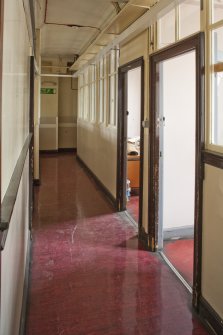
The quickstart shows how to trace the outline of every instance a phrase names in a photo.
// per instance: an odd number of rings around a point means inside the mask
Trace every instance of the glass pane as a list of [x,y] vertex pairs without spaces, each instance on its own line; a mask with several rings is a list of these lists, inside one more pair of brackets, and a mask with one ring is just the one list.
[[222,27],[218,29],[217,29],[212,32],[212,60],[213,64],[220,63],[218,62],[223,62],[223,27]]
[[173,9],[165,15],[160,19],[158,21],[158,48],[161,48],[166,46],[170,44],[175,42],[175,9]]
[[99,65],[99,75],[101,79],[104,75],[104,59],[101,59]]
[[78,114],[80,119],[83,118],[83,113],[84,97],[84,89],[82,88],[80,88],[79,93],[79,105]]
[[[107,79],[106,77],[103,81],[103,86],[104,84],[103,91],[104,89],[103,94],[103,109],[104,107],[103,111],[103,114],[106,115],[107,111],[107,93],[108,95],[107,88]],[[104,119],[105,121],[105,116]]]
[[86,119],[88,119],[89,111],[89,88],[90,87],[86,86],[84,88],[84,119],[88,120]]
[[180,38],[183,38],[196,32],[200,30],[200,0],[187,0],[185,1],[179,5],[179,18],[180,18],[179,22],[180,34]]
[[116,79],[114,74],[113,76],[110,77],[110,90],[109,94],[110,98],[109,118],[109,124],[114,125],[115,125],[115,108],[116,104],[115,99],[116,83]]
[[90,99],[91,107],[91,121],[95,121],[95,100],[96,102],[95,97],[95,82],[91,84],[91,101]]
[[219,22],[217,21],[223,20],[223,0],[212,0],[212,23]]
[[213,66],[212,85],[212,143],[218,145],[223,145],[223,71],[222,73],[223,67],[223,26],[222,28],[217,29],[212,32],[212,62]]
[[96,80],[96,66],[95,65],[91,65],[91,82]]
[[111,73],[115,72],[115,55],[114,51],[115,50],[111,51],[110,56],[109,69],[109,73]]
[[84,75],[84,83],[85,85],[88,84],[89,80],[89,74],[88,69],[86,69]]
[[223,72],[213,73],[212,84],[213,89],[212,100],[212,143],[218,145],[223,145]]
[[79,87],[82,87],[83,85],[83,75],[81,75],[78,77],[79,83]]
[[103,80],[100,80],[99,85],[99,107],[100,109],[99,122],[103,123],[104,121],[104,98],[103,100],[104,92],[104,85]]

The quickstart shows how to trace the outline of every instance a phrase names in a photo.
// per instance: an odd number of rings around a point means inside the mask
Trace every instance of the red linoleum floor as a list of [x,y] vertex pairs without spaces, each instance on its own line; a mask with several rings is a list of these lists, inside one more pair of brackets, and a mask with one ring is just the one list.
[[138,222],[139,216],[139,196],[131,196],[128,202],[127,203],[126,208],[127,206],[127,210],[132,217],[135,221],[136,222]]
[[179,240],[169,241],[165,241],[164,243],[164,247],[163,252],[173,265],[183,277],[190,285],[192,288],[193,282],[193,266],[194,244],[194,240],[192,239],[181,239]]
[[27,325],[26,335],[189,335],[202,335],[207,334],[203,327],[191,313],[191,297],[176,277],[158,255],[144,251],[137,241],[137,229],[122,216],[114,212],[94,183],[79,166],[73,155],[61,154],[57,156],[42,156],[41,161],[41,186],[35,190],[35,208],[33,232],[33,251],[31,271]]

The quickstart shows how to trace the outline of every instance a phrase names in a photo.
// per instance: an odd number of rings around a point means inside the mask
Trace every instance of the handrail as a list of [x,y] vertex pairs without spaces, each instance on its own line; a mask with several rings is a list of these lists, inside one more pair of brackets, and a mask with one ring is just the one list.
[[27,155],[28,152],[30,147],[31,140],[33,135],[29,134],[27,137],[22,150],[18,159],[13,173],[6,192],[1,205],[1,211],[0,232],[1,232],[0,237],[1,237],[0,242],[0,247],[2,251],[4,248],[5,243],[9,226],[16,201],[19,188]]

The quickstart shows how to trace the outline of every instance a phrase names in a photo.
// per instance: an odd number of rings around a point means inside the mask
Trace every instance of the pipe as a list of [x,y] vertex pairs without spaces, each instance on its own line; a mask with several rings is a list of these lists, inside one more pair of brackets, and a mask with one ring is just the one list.
[[54,74],[41,74],[40,77],[60,77],[71,78],[74,76],[72,75],[68,75]]

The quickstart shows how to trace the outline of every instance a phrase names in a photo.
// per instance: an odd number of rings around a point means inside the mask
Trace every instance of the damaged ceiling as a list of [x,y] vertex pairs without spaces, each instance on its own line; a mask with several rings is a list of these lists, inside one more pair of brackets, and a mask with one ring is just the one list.
[[[74,63],[71,70],[76,70],[94,56],[117,36],[120,34],[141,16],[146,13],[158,0],[132,0],[128,1],[90,0],[36,0],[36,27],[41,30],[41,55],[44,63],[50,64],[48,59],[54,59],[54,66],[56,63],[58,72],[60,66],[64,74],[65,64],[61,61],[63,59],[70,63]],[[48,69],[51,67],[48,64]]]

